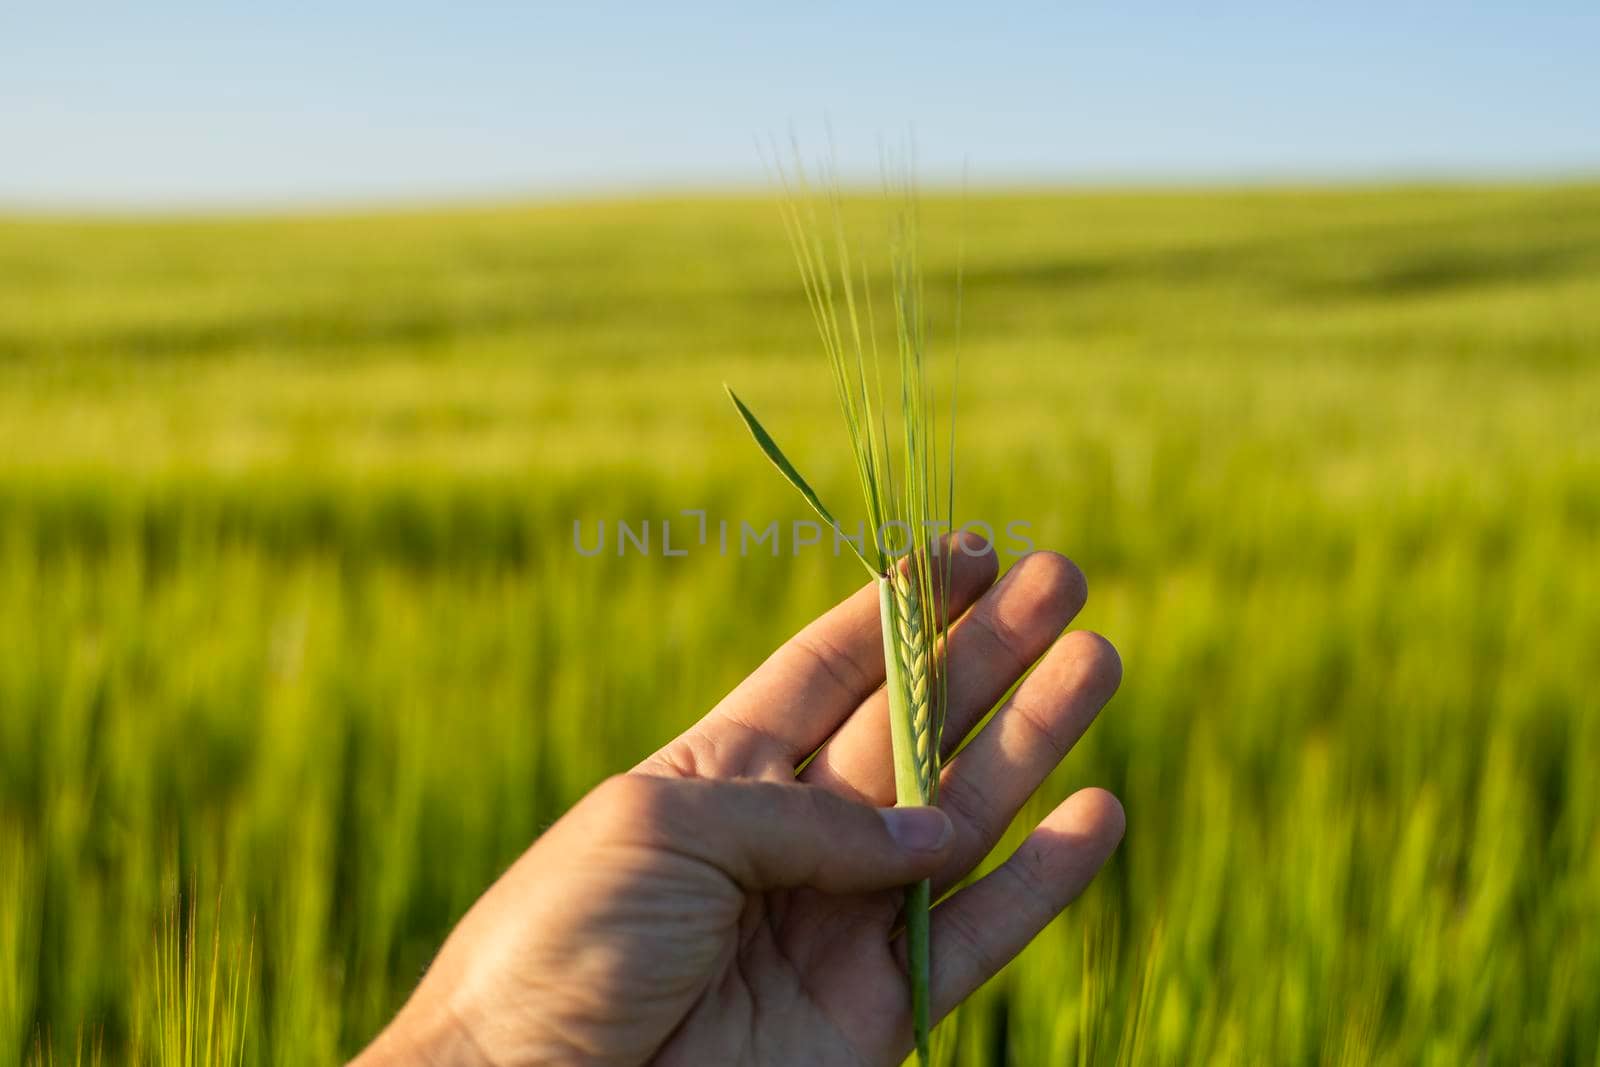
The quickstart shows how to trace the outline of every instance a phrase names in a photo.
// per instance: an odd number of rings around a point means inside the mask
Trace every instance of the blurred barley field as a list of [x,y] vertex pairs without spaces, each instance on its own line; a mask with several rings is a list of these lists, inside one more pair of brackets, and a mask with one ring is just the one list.
[[[573,520],[808,517],[744,435],[720,388],[732,381],[829,500],[856,499],[828,379],[774,206],[768,199],[687,199],[290,218],[119,221],[0,219],[0,1061],[190,1063],[317,1064],[352,1054],[383,1024],[473,897],[588,786],[641,758],[696,718],[786,635],[854,586],[856,566],[830,557],[576,555]],[[1088,895],[939,1032],[945,1059],[961,1063],[1600,1063],[1600,185],[984,195],[924,203],[930,289],[946,314],[960,234],[966,245],[959,515],[1029,520],[1035,541],[1073,556],[1090,578],[1090,604],[1077,624],[1109,635],[1126,662],[1123,689],[1040,797],[1035,814],[1079,785],[1107,785],[1126,802],[1128,839]]]

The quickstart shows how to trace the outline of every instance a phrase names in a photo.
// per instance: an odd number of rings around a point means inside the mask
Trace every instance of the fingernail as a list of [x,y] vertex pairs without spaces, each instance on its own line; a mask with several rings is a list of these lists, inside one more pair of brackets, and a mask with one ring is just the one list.
[[938,851],[949,841],[953,831],[953,827],[948,817],[937,807],[893,807],[879,810],[890,835],[899,846],[909,851]]

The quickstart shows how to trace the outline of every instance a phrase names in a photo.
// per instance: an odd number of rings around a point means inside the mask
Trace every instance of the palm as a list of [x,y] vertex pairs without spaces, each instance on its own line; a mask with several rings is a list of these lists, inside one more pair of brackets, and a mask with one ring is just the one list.
[[891,1050],[910,1038],[898,1033],[897,1021],[903,1012],[905,973],[893,953],[890,936],[898,904],[895,894],[883,893],[844,898],[807,891],[751,895],[737,923],[725,929],[717,947],[720,962],[702,975],[711,994],[698,997],[655,1060],[662,1064],[781,1062],[793,1058],[784,1051],[808,1048],[817,1063],[878,1063],[895,1057]]
[[[811,1049],[816,1063],[893,1063],[909,1051],[911,1032],[901,948],[893,938],[900,894],[840,895],[804,890],[740,895],[741,902],[708,920],[698,975],[683,975],[686,1002],[659,1057],[662,1063],[787,1060],[795,1049]],[[1089,633],[1056,638],[1084,601],[1083,576],[1062,557],[1041,553],[1024,558],[996,585],[994,556],[957,557],[950,599],[953,613],[973,608],[952,630],[950,700],[944,743],[947,756],[1040,655],[1050,652],[983,731],[944,770],[940,797],[957,833],[952,859],[935,879],[935,898],[961,880],[988,853],[1019,809],[1076,740],[1117,685],[1121,668],[1109,643]],[[816,752],[797,777],[804,783],[877,806],[893,803],[893,778],[876,604],[868,588],[818,620],[773,656],[702,721],[644,763],[635,773],[688,778],[755,778],[793,782],[797,765]],[[1061,805],[1002,868],[935,909],[933,1010],[942,1015],[996,971],[1087,883],[1121,835],[1121,812],[1109,794],[1089,789]],[[739,892],[727,877],[707,867],[703,876]]]

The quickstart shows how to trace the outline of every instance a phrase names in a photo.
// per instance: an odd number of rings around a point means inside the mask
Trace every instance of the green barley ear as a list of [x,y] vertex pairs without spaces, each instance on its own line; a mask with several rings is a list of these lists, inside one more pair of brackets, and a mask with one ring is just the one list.
[[[915,199],[908,166],[898,181],[885,182],[894,211],[888,255],[893,362],[898,372],[898,390],[884,390],[871,275],[865,264],[853,260],[836,185],[820,210],[797,156],[792,173],[777,168],[785,192],[779,204],[809,307],[821,340],[857,471],[866,517],[875,535],[867,552],[855,552],[877,582],[898,805],[927,805],[936,803],[940,770],[940,740],[947,701],[948,671],[938,658],[947,632],[953,551],[938,552],[930,534],[953,529],[954,413],[955,357],[950,374],[949,434],[942,457],[929,349]],[[924,881],[908,888],[904,913],[909,989],[917,1054],[924,1067],[929,1062],[930,882]],[[837,528],[837,522],[746,405],[728,389],[737,412],[763,452],[827,524]],[[886,542],[891,528],[905,532],[907,545],[894,551]]]

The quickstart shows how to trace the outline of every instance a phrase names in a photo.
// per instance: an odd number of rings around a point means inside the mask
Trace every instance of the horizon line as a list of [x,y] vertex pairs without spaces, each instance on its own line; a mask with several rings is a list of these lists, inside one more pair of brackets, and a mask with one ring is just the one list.
[[[0,217],[11,219],[204,219],[418,213],[440,211],[683,200],[752,199],[777,190],[771,179],[668,178],[651,181],[528,183],[487,183],[480,186],[394,191],[120,197],[112,196],[18,197],[0,194]],[[1221,171],[1163,175],[1112,172],[964,179],[942,174],[920,177],[916,183],[922,192],[937,196],[963,193],[987,195],[1066,194],[1341,191],[1442,187],[1468,189],[1577,186],[1600,183],[1600,162],[1566,167],[1401,167],[1353,171],[1281,170]],[[839,185],[844,195],[870,195],[877,190],[877,180],[853,175]]]

